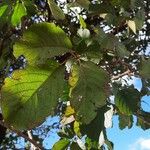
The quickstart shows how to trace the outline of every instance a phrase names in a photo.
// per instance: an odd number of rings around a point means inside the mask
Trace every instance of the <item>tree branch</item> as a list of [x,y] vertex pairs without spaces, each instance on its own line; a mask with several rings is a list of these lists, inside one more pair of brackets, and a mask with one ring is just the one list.
[[24,134],[20,131],[15,129],[11,126],[8,125],[2,121],[0,121],[0,125],[4,126],[5,127],[15,133],[19,136],[22,137],[28,141],[35,146],[38,150],[42,150],[43,149],[42,146],[37,143],[37,142],[30,138],[26,135]]
[[128,70],[122,73],[112,77],[111,80],[116,80],[126,75],[131,76],[135,74],[132,72],[128,69]]

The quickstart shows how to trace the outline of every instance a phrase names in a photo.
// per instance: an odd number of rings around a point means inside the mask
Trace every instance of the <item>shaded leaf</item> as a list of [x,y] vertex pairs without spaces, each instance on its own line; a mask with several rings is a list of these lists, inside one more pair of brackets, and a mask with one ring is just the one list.
[[127,127],[130,129],[133,125],[133,116],[132,115],[128,116],[128,115],[119,114],[119,127],[121,130]]
[[26,11],[29,16],[32,16],[36,14],[37,12],[37,8],[34,2],[34,1],[29,0],[25,0],[24,2],[25,8],[26,6]]
[[28,69],[15,71],[15,72],[12,77],[13,78],[8,78],[5,80],[5,84],[2,88],[2,96],[1,105],[4,118],[7,123],[13,125],[15,128],[20,129],[29,129],[35,127],[45,119],[48,115],[52,115],[53,114],[58,101],[58,98],[62,95],[64,84],[63,73],[64,75],[64,69],[65,68],[61,67],[52,66],[47,68],[46,67],[40,68],[27,67],[27,68]]
[[17,1],[17,2],[14,9],[11,19],[11,22],[13,26],[17,26],[21,21],[21,18],[26,15],[27,15],[26,10],[26,9],[23,2]]
[[65,19],[65,16],[63,12],[60,8],[54,1],[55,0],[48,0],[48,2],[51,12],[53,16],[56,20],[61,20]]
[[70,146],[70,150],[82,150],[76,142],[72,142],[72,144]]
[[69,146],[70,142],[69,139],[64,138],[62,139],[61,139],[57,142],[56,142],[52,148],[52,150],[67,150],[65,149]]
[[113,35],[107,34],[101,29],[100,30],[99,28],[95,30],[96,34],[95,39],[100,45],[102,49],[106,49],[108,51],[112,52],[118,56],[121,57],[129,56],[130,53],[127,50],[127,49],[123,43],[119,41],[119,39]]
[[[93,63],[89,62],[83,62],[79,65],[81,66],[74,65],[73,70],[76,69],[76,73],[78,78],[79,79],[75,81],[77,82],[73,84],[74,86],[71,92],[71,105],[75,110],[77,119],[81,120],[81,122],[87,124],[91,122],[96,116],[97,113],[96,112],[97,108],[99,108],[105,105],[107,96],[108,92],[107,94],[106,86],[108,82],[108,77],[106,72],[102,69],[98,67]],[[69,80],[75,80],[76,78],[72,76],[71,76]]]
[[150,79],[150,57],[149,59],[142,62],[141,64],[140,71],[140,75],[145,78]]
[[139,126],[144,130],[150,129],[150,112],[141,111],[139,115],[138,116],[136,125]]
[[126,88],[122,90],[118,91],[117,95],[115,97],[115,103],[118,108],[120,112],[126,115],[131,115],[138,110],[139,106],[140,98],[140,94],[138,90],[133,88],[134,87],[128,87],[130,88]]
[[140,9],[136,14],[135,18],[134,19],[136,26],[137,30],[140,30],[144,24],[145,17],[145,13],[143,9]]
[[86,9],[90,8],[89,7],[90,1],[88,0],[77,0],[75,1],[70,4],[70,7],[82,7]]
[[104,114],[108,109],[108,108],[104,106],[105,107],[100,108],[97,112],[97,114],[95,118],[90,123],[86,125],[87,124],[82,124],[80,127],[80,128],[82,135],[87,135],[87,137],[91,139],[91,142],[95,142],[94,141],[98,144],[97,142],[99,141],[100,132],[105,128],[104,125]]
[[33,25],[25,31],[23,36],[21,40],[14,45],[14,55],[17,57],[23,54],[28,61],[29,64],[32,65],[44,64],[48,57],[49,58],[66,53],[67,52],[71,49],[72,45],[70,39],[68,38],[63,30],[54,24],[52,23],[38,23],[40,24],[35,24]]

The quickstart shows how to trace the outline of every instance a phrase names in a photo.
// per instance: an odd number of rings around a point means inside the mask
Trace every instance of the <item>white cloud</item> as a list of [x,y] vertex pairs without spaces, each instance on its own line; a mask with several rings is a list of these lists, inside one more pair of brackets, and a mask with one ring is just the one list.
[[129,146],[129,150],[150,150],[150,138],[145,139],[147,138],[140,138],[136,141],[134,141],[136,142],[130,145]]

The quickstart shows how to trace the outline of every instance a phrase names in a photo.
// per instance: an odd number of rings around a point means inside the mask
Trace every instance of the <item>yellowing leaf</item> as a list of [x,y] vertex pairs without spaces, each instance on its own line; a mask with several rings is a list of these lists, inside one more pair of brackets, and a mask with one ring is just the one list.
[[136,26],[135,21],[131,20],[128,20],[127,23],[129,28],[136,34]]
[[74,124],[74,131],[76,134],[76,135],[80,137],[81,136],[80,127],[80,123],[77,121],[75,121]]
[[75,113],[74,109],[70,106],[67,106],[65,113],[66,118],[67,117],[74,114]]
[[72,87],[74,87],[76,84],[78,80],[79,74],[78,76],[79,72],[79,67],[78,69],[77,65],[73,65],[72,70],[71,68],[72,72],[71,70],[71,76],[69,78],[69,85]]

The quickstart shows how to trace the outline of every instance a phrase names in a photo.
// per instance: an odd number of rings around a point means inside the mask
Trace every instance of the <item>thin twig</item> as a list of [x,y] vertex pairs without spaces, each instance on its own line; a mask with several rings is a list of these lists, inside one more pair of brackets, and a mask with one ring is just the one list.
[[111,80],[116,80],[126,75],[131,76],[135,74],[129,70],[128,70],[122,73],[112,77]]
[[2,121],[0,121],[0,125],[4,126],[5,127],[15,133],[19,136],[24,138],[25,139],[35,146],[38,150],[42,150],[43,149],[41,145],[40,145],[35,141],[24,134],[20,131],[15,129],[11,126],[8,125]]

